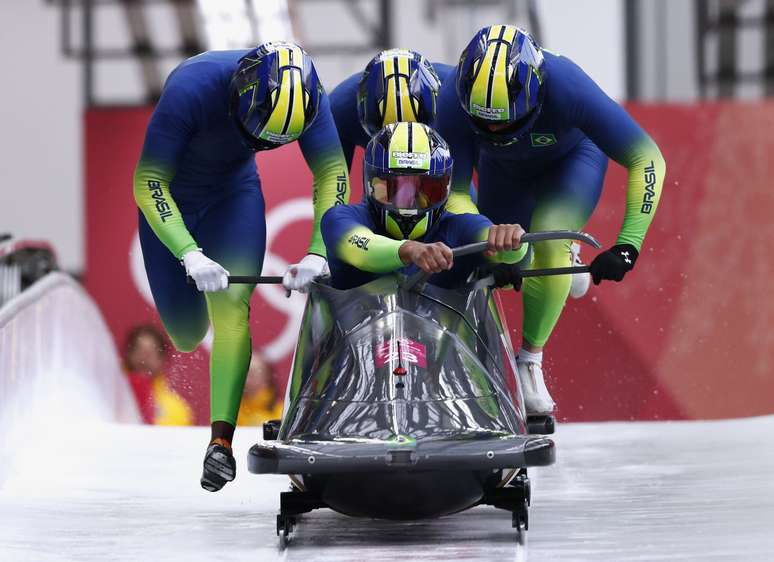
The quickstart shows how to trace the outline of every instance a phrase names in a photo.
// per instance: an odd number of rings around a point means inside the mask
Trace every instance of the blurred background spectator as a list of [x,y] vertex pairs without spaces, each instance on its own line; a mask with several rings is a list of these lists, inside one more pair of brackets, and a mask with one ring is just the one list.
[[193,425],[193,412],[189,404],[171,388],[165,374],[169,358],[169,344],[161,331],[151,324],[137,326],[131,329],[126,337],[124,359],[124,366],[145,423],[160,425]]
[[269,420],[281,419],[283,404],[279,396],[279,390],[276,379],[274,367],[259,350],[254,349],[252,355],[246,381],[237,423],[239,426],[248,425],[258,426]]

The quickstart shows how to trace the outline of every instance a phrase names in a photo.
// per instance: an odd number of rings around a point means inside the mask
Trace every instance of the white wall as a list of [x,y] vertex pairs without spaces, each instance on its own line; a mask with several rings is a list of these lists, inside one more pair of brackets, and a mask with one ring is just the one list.
[[696,19],[694,3],[687,0],[652,0],[638,5],[639,40],[640,58],[637,69],[640,86],[640,98],[649,101],[673,101],[690,102],[698,96],[696,33]]
[[49,240],[57,249],[62,267],[78,271],[83,265],[83,234],[81,150],[81,109],[78,64],[62,59],[59,52],[58,10],[41,0],[0,0],[0,68],[3,74],[0,94],[0,232],[9,231],[17,236]]
[[543,46],[553,51],[571,58],[589,74],[607,94],[616,99],[623,99],[625,92],[625,51],[623,1],[619,0],[542,0],[539,4],[541,22],[543,26]]
[[[543,46],[573,59],[591,75],[610,96],[621,99],[625,93],[623,7],[622,0],[543,0],[538,4],[543,36]],[[393,46],[417,50],[433,61],[456,64],[461,51],[477,30],[486,25],[497,23],[512,23],[529,29],[526,14],[517,10],[515,19],[506,19],[507,10],[500,6],[482,5],[472,2],[467,5],[433,12],[426,1],[396,0],[393,7],[394,29]],[[309,40],[311,28],[310,21],[319,22],[329,17],[330,25],[321,25],[318,29],[325,30],[311,36],[317,44],[341,34],[341,24],[351,21],[346,12],[323,3],[316,7],[313,2],[300,16],[302,27],[302,38]],[[338,80],[362,69],[374,53],[364,52],[361,57],[318,57],[317,62],[326,87],[334,86]],[[346,38],[364,37],[359,30],[351,32]],[[411,3],[412,10],[403,9]],[[367,15],[374,17],[374,10]]]

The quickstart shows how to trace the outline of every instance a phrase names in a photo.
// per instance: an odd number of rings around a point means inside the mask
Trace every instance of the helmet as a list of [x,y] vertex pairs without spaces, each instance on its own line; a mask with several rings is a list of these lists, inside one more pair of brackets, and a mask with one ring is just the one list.
[[[460,102],[465,112],[470,116],[474,130],[495,145],[504,146],[515,142],[532,128],[540,112],[545,94],[545,74],[543,54],[534,40],[526,31],[510,25],[492,25],[481,29],[462,52],[457,70],[456,87]],[[493,125],[501,125],[500,129],[494,131],[489,128]]]
[[370,137],[379,132],[385,125],[402,121],[411,121],[429,124],[434,121],[436,112],[436,100],[440,87],[440,80],[432,66],[423,56],[414,51],[401,49],[384,50],[371,60],[366,67],[359,82],[357,103],[358,113],[361,124]]
[[296,140],[315,119],[322,90],[316,71],[309,55],[295,43],[275,41],[265,43],[252,50],[242,57],[230,83],[230,114],[248,146],[255,151],[271,149]]
[[443,213],[449,195],[453,162],[448,145],[438,133],[424,123],[398,122],[387,126],[375,135],[366,147],[363,168],[365,197],[378,226],[390,236],[397,239],[416,239],[425,235],[438,221]]

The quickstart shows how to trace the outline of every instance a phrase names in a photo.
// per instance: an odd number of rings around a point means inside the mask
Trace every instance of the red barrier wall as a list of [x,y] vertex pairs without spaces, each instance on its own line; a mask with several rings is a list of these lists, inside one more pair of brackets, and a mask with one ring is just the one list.
[[[774,301],[768,293],[774,268],[768,254],[773,232],[774,194],[770,185],[774,152],[774,102],[750,104],[726,103],[695,106],[629,106],[632,113],[654,137],[667,160],[668,172],[661,203],[635,270],[621,283],[593,287],[587,298],[570,302],[546,351],[545,365],[561,419],[578,420],[717,418],[774,413],[774,378],[772,373]],[[86,115],[87,253],[86,286],[101,307],[120,346],[129,326],[157,318],[132,277],[129,256],[136,230],[136,211],[131,194],[131,180],[150,110],[144,109],[91,111]],[[310,230],[309,213],[310,176],[295,145],[258,155],[273,240],[265,273],[280,273],[281,266],[302,256]],[[256,294],[253,303],[253,335],[257,346],[268,346],[284,381],[292,353],[292,330],[302,303],[299,296],[285,302],[279,292]],[[614,242],[624,210],[626,173],[621,167],[611,163],[602,199],[587,229],[606,246]],[[205,350],[177,357],[170,374],[176,387],[193,401],[202,423],[207,421],[208,388]],[[505,296],[515,345],[519,344],[520,306],[512,293]],[[353,171],[353,193],[361,193],[360,170]],[[585,249],[586,262],[594,254]]]

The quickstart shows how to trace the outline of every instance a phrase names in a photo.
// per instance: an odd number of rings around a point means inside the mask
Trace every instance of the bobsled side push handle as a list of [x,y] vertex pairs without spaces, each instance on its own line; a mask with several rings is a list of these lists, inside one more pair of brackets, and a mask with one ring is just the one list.
[[[577,240],[588,244],[596,248],[602,247],[597,240],[589,234],[580,231],[560,230],[556,231],[547,231],[528,233],[521,237],[521,243],[528,243],[558,239],[569,240]],[[453,257],[455,258],[483,252],[488,248],[488,241],[482,241],[457,247],[452,249]]]
[[521,237],[521,242],[526,243],[536,242],[550,240],[574,240],[585,243],[592,246],[597,249],[601,248],[601,244],[592,236],[586,233],[580,231],[562,230],[557,230],[553,231],[547,231],[528,233]]
[[[528,233],[521,237],[521,243],[529,243],[550,240],[576,240],[600,249],[601,245],[593,236],[583,232],[567,230],[557,230]],[[522,272],[524,277],[547,275],[553,275],[588,272],[588,266],[580,267],[555,268],[527,271]],[[488,248],[488,241],[483,241],[452,248],[453,257],[456,258],[483,252]],[[405,284],[405,288],[410,289],[422,286],[431,275],[420,270],[411,276]]]

